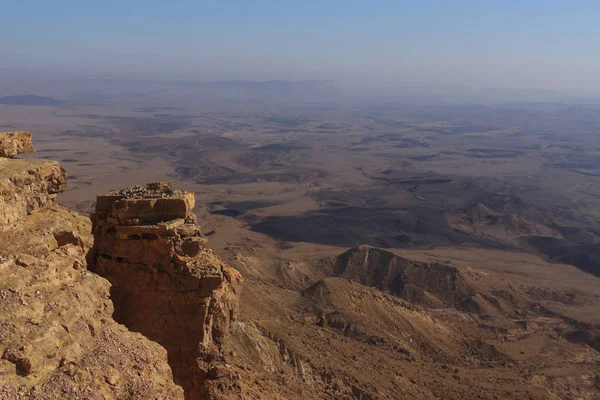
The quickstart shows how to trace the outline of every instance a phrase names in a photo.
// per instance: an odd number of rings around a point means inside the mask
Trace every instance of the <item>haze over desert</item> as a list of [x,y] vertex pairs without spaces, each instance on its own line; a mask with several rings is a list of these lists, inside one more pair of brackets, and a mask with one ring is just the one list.
[[[222,4],[80,4],[65,0],[54,5],[8,5],[6,27],[17,39],[0,45],[7,60],[0,70],[0,399],[438,399],[591,400],[600,398],[600,88],[595,75],[598,6],[536,1],[504,4],[377,2],[370,7],[359,2],[315,4],[226,2]],[[18,24],[28,15],[28,30]]]

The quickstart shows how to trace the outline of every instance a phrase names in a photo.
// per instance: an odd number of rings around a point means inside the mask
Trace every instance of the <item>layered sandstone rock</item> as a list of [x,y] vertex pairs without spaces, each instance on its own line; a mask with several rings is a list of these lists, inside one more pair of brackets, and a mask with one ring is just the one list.
[[140,333],[166,348],[175,381],[184,388],[187,399],[207,399],[213,375],[208,372],[223,369],[220,349],[231,322],[236,317],[241,280],[239,273],[221,262],[206,245],[206,240],[195,222],[193,193],[175,190],[168,184],[158,183],[140,187],[110,192],[97,198],[96,212],[92,215],[94,246],[88,257],[89,269],[112,282],[111,297],[115,305],[114,318],[132,330]]
[[35,149],[32,144],[32,136],[30,132],[22,131],[18,132],[0,132],[0,157],[12,157],[22,153],[35,152]]
[[[0,399],[170,399],[183,398],[183,390],[174,383],[165,350],[159,345],[117,323],[112,319],[113,305],[109,297],[110,282],[86,270],[85,256],[91,245],[90,223],[88,219],[54,204],[55,195],[65,188],[66,174],[59,164],[51,161],[0,158]],[[12,155],[32,148],[28,135],[4,135],[0,141],[0,155]]]

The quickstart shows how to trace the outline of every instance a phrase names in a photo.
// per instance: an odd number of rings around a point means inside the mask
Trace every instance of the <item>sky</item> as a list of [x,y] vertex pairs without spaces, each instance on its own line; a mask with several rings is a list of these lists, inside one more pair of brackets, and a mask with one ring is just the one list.
[[567,89],[600,95],[600,0],[369,0],[301,0],[189,1],[123,0],[119,1],[55,0],[0,0],[0,22],[3,32],[0,42],[0,69],[60,74],[68,76],[182,80],[333,80],[344,86],[389,90],[397,87],[439,85],[497,88]]

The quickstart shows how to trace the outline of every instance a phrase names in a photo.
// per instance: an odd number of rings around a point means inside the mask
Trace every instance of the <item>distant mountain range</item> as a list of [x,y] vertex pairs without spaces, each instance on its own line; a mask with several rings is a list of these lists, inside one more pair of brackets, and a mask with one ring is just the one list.
[[[91,104],[125,96],[136,98],[148,96],[158,99],[165,99],[170,95],[176,98],[194,96],[207,99],[246,100],[272,102],[292,101],[309,102],[356,102],[367,103],[372,107],[394,107],[400,104],[423,105],[501,105],[505,107],[544,110],[560,110],[575,106],[596,109],[600,108],[600,97],[586,96],[577,96],[568,91],[533,89],[489,89],[438,85],[400,86],[390,82],[389,88],[385,90],[350,89],[328,80],[306,80],[302,81],[280,80],[257,81],[245,80],[212,81],[112,79],[108,78],[73,79],[4,79],[0,68],[0,85],[3,93],[13,95],[0,97],[0,104],[40,106],[55,106],[61,104]],[[66,101],[59,101],[54,98],[21,93],[37,93],[61,98]]]
[[51,97],[42,97],[34,95],[14,95],[10,96],[0,97],[0,104],[5,105],[17,105],[40,106],[52,106],[59,105],[61,102]]
[[22,93],[38,93],[42,95],[59,97],[70,103],[85,104],[126,96],[138,98],[142,96],[152,96],[158,99],[164,99],[170,95],[176,98],[195,96],[202,98],[210,98],[270,101],[296,101],[319,102],[344,100],[346,93],[330,81],[288,81],[282,80],[260,81],[233,80],[229,81],[194,81],[188,80],[166,81],[114,79],[72,79],[50,80],[10,80],[2,81],[0,76],[0,86],[7,97],[0,97],[0,104],[35,105],[55,105],[59,103],[55,98],[24,95]]
[[336,99],[345,94],[343,90],[336,86],[333,81],[320,80],[294,81],[281,80],[261,81],[230,80],[232,81],[213,81],[209,82],[177,81],[176,84],[196,88],[203,93],[219,96],[239,98],[274,99],[288,99],[293,100],[324,101]]

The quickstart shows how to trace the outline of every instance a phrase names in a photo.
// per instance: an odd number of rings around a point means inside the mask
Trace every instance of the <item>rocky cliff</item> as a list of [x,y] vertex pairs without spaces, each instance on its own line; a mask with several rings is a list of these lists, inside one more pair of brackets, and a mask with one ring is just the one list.
[[[149,186],[141,191],[122,191],[99,197],[93,227],[96,240],[94,245],[90,220],[54,203],[55,196],[66,187],[66,173],[58,163],[52,161],[12,158],[23,152],[34,151],[29,132],[0,133],[0,399],[157,399],[208,398],[219,380],[206,382],[205,376],[215,377],[213,370],[220,368],[220,349],[230,322],[235,317],[241,278],[235,271],[225,265],[204,246],[204,239],[192,215],[193,194],[176,191],[165,185]],[[101,273],[106,279],[91,271]]]
[[66,186],[66,172],[57,162],[41,160],[8,158],[24,153],[36,151],[31,142],[31,134],[27,132],[7,132],[0,135],[0,224],[10,224],[29,215],[33,211],[53,203],[57,193],[62,192]]
[[173,371],[175,382],[183,386],[187,399],[204,399],[210,390],[206,377],[208,372],[222,362],[220,348],[229,329],[230,322],[236,317],[241,280],[240,274],[220,261],[205,244],[206,240],[195,222],[193,193],[173,189],[168,183],[154,183],[143,187],[114,191],[98,197],[95,212],[92,216],[94,246],[88,257],[89,269],[112,282],[111,296],[115,305],[115,319],[134,331],[138,332],[160,344],[167,350],[169,363]]

